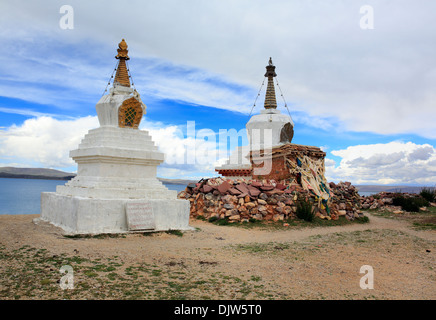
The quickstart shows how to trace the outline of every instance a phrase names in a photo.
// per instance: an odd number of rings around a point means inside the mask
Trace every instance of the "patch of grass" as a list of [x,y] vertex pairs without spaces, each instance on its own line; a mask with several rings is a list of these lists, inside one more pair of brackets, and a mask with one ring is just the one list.
[[98,276],[98,274],[91,270],[87,270],[83,273],[88,277],[89,277],[93,278]]
[[420,196],[429,202],[433,202],[436,201],[436,188],[431,188],[423,187],[420,192]]
[[[238,222],[232,223],[225,219],[218,219],[214,217],[211,222],[216,225],[237,227],[247,229],[251,229],[256,228],[270,230],[291,230],[301,228],[305,228],[336,226],[346,225],[358,223],[365,223],[369,222],[369,218],[366,216],[357,218],[351,222],[343,216],[340,216],[338,220],[332,220],[322,219],[318,217],[314,217],[313,221],[306,221],[302,219],[289,218],[289,219],[275,221],[271,220],[262,220],[252,219],[247,222]],[[284,225],[286,222],[287,226]]]
[[289,243],[268,242],[270,243],[254,243],[235,245],[237,246],[230,246],[237,250],[250,252],[251,253],[259,253],[259,252],[263,253],[267,252],[272,253],[278,252],[289,248],[290,247]]
[[182,237],[183,236],[183,232],[179,230],[169,230],[165,232],[168,234],[175,235],[179,237]]
[[212,223],[217,221],[218,220],[220,219],[216,216],[213,216],[209,218],[208,221],[208,222]]
[[393,205],[397,206],[401,206],[402,210],[409,212],[418,212],[420,211],[420,207],[425,207],[429,205],[429,202],[425,199],[420,196],[410,197],[406,197],[402,195],[396,195],[393,199]]
[[223,218],[225,219],[218,219],[213,221],[212,223],[213,223],[220,226],[228,225],[232,225],[231,224],[227,218]]
[[[46,250],[41,250],[28,246],[18,249],[10,249],[0,245],[0,256],[2,260],[0,267],[0,299],[27,299],[37,297],[43,299],[65,299],[69,300],[82,299],[144,299],[151,300],[176,299],[225,298],[238,299],[270,297],[274,297],[269,291],[263,288],[260,277],[243,274],[237,277],[220,273],[210,273],[203,263],[198,264],[189,269],[182,263],[161,263],[157,262],[152,264],[142,263],[135,263],[126,265],[116,256],[91,260],[78,256],[71,256],[64,254],[51,254]],[[59,271],[60,266],[70,264],[74,272],[74,290],[62,290],[59,285],[62,275]]]
[[414,229],[425,230],[436,230],[436,224],[434,223],[428,223],[418,222],[414,222],[413,225],[416,228]]
[[127,234],[123,233],[109,233],[107,234],[99,234],[95,235],[89,234],[70,234],[72,235],[67,234],[63,235],[63,237],[71,239],[98,239],[117,238],[125,238]]
[[312,203],[309,201],[303,200],[301,200],[297,202],[296,216],[300,219],[310,222],[314,220],[315,215],[313,211]]
[[256,276],[252,275],[250,279],[252,281],[253,281],[257,282],[262,280],[263,279],[259,276]]
[[360,217],[355,220],[359,223],[369,223],[370,220],[368,216],[362,216],[364,217]]

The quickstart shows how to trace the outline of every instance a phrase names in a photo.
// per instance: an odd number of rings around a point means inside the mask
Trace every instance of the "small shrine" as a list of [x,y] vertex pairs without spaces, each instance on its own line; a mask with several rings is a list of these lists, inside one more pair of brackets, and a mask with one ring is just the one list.
[[252,116],[246,125],[249,146],[238,147],[232,153],[225,164],[215,169],[219,174],[228,179],[235,180],[271,180],[288,184],[302,185],[306,189],[317,189],[317,195],[328,198],[328,190],[319,191],[319,185],[326,185],[324,159],[327,154],[317,147],[291,143],[294,136],[294,124],[290,115],[282,114],[277,107],[274,79],[277,75],[271,58],[270,58],[264,75],[267,80],[267,86],[265,95],[264,106],[260,113]]
[[41,220],[50,222],[71,234],[89,234],[176,230],[191,230],[189,223],[189,201],[177,199],[177,192],[166,188],[156,177],[157,166],[164,161],[164,154],[160,152],[146,130],[139,130],[140,123],[146,112],[146,107],[137,91],[132,86],[127,62],[129,59],[127,45],[124,39],[119,43],[118,53],[115,57],[118,61],[112,87],[107,94],[102,96],[96,106],[100,128],[89,130],[76,150],[71,150],[70,155],[78,165],[77,176],[62,186],[58,186],[55,192],[45,192],[41,194]]
[[[326,155],[319,147],[302,145],[292,143],[294,135],[294,125],[288,109],[288,115],[281,113],[277,108],[274,79],[277,75],[271,57],[266,69],[264,82],[268,80],[265,96],[264,107],[259,114],[253,115],[246,125],[249,145],[237,147],[231,154],[225,164],[214,168],[221,176],[201,180],[197,183],[189,184],[177,197],[190,201],[190,217],[206,219],[210,221],[221,220],[225,223],[250,222],[259,220],[270,221],[287,221],[298,216],[298,205],[310,203],[311,213],[320,219],[337,220],[343,215],[348,221],[364,217],[360,210],[360,198],[355,187],[348,182],[336,184],[326,180],[324,160]],[[283,96],[278,81],[277,86]]]

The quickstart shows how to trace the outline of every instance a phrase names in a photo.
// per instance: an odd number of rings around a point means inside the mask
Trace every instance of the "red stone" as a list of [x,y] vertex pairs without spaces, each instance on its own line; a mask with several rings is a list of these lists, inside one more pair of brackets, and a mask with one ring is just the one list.
[[260,189],[264,191],[267,191],[272,190],[275,188],[273,187],[275,186],[266,184],[260,187]]
[[231,185],[226,181],[225,181],[218,186],[218,191],[222,194],[226,193],[231,187]]
[[204,185],[202,188],[204,193],[208,193],[212,191],[213,189],[212,187],[208,185]]
[[276,186],[277,189],[281,190],[285,190],[286,188],[286,186],[280,183],[277,183]]
[[252,181],[251,186],[256,187],[261,187],[262,185],[263,184],[257,181]]
[[266,195],[270,196],[274,194],[283,194],[284,192],[284,191],[277,189],[272,189],[274,190],[266,191],[265,194],[268,194]]
[[246,184],[245,183],[241,183],[235,186],[236,188],[237,189],[243,193],[248,193],[248,188]]
[[248,187],[248,191],[250,195],[250,196],[255,197],[256,197],[261,193],[259,189],[258,191],[258,189],[254,187],[249,185]]
[[240,195],[242,194],[241,191],[240,191],[235,188],[231,188],[228,190],[230,194],[235,195]]

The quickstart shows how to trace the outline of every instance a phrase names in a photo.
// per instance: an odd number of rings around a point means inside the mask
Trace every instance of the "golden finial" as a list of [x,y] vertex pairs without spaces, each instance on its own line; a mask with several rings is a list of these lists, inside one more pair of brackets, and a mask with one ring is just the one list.
[[272,62],[272,58],[270,57],[269,59],[268,66],[266,66],[266,70],[265,77],[268,77],[267,91],[266,92],[264,106],[265,109],[276,109],[277,107],[276,97],[275,93],[274,82],[273,78],[277,76],[275,72],[275,67]]
[[122,58],[126,60],[129,60],[129,58],[127,54],[128,52],[127,48],[129,47],[123,38],[122,40],[118,45],[119,48],[117,49],[118,55],[115,57],[118,59]]
[[114,57],[119,60],[115,77],[114,82],[126,87],[130,87],[130,83],[129,76],[126,64],[126,60],[130,59],[127,54],[128,52],[127,47],[128,47],[124,39],[122,39],[122,41],[118,44],[119,48],[117,49],[118,53],[118,55]]

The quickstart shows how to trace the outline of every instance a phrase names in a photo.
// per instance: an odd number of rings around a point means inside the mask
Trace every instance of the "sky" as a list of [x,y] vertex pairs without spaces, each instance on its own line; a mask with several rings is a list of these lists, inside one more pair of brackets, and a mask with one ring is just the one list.
[[[158,177],[195,179],[217,176],[214,167],[223,162],[234,147],[219,140],[219,130],[234,130],[241,134],[239,145],[246,144],[245,125],[253,114],[258,114],[263,107],[265,87],[256,101],[269,58],[273,60],[283,98],[276,86],[278,109],[292,117],[294,124],[294,143],[321,147],[326,153],[326,177],[330,182],[350,181],[354,184],[407,185],[436,186],[436,41],[436,1],[389,0],[307,1],[214,0],[112,1],[16,1],[0,1],[0,40],[2,44],[0,71],[0,166],[42,167],[74,172],[78,168],[68,153],[77,147],[87,131],[99,126],[95,106],[103,94],[116,64],[117,45],[124,37],[129,47],[129,66],[134,85],[148,109],[139,129],[148,130],[167,160],[158,167]],[[207,159],[186,160],[186,151],[201,147],[222,151]]]

